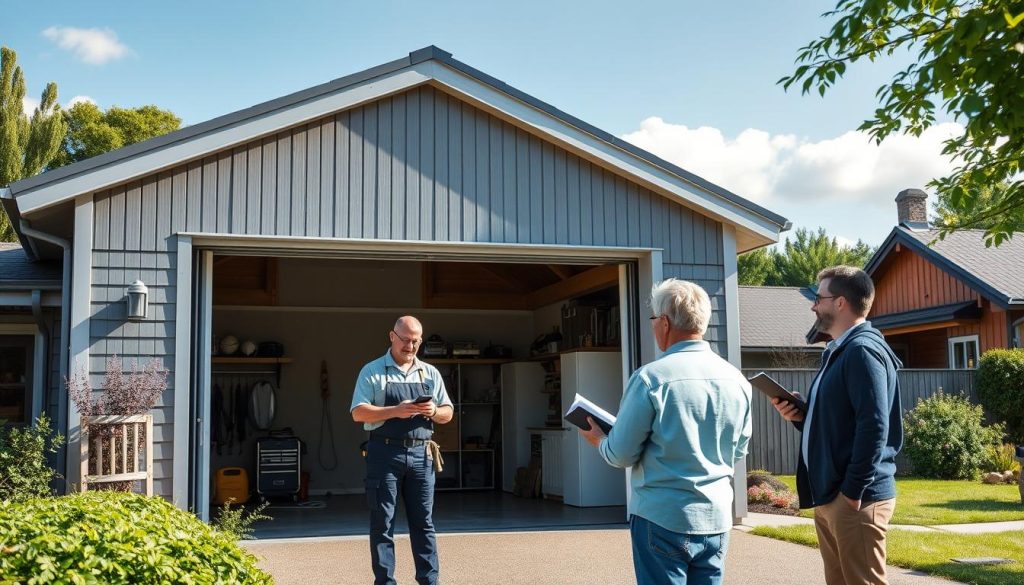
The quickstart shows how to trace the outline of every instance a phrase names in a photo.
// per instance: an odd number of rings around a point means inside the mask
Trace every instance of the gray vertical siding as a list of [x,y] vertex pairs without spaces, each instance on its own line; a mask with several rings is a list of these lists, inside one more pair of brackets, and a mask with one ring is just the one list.
[[[174,357],[175,235],[181,231],[316,237],[648,247],[663,248],[664,275],[697,281],[711,294],[714,311],[708,337],[718,352],[726,354],[722,225],[435,89],[423,87],[309,123],[95,194],[90,370],[98,384],[106,359],[116,354],[127,359],[157,357],[172,371],[188,362]],[[169,396],[156,410],[156,492],[169,497],[173,408]],[[150,318],[142,323],[125,323],[123,301],[126,285],[140,277],[150,288]]]
[[[778,474],[792,474],[796,472],[800,440],[800,433],[789,423],[783,421],[769,401],[759,392],[753,391],[752,407],[753,433],[749,446],[748,469],[765,469]],[[913,408],[920,400],[940,392],[963,395],[974,404],[978,403],[975,387],[975,370],[910,370],[899,371],[901,404],[904,413]],[[806,395],[817,370],[773,370],[743,369],[744,375],[750,377],[761,371],[765,371],[787,388],[799,391]],[[902,455],[896,460],[900,474],[910,471],[910,463]]]

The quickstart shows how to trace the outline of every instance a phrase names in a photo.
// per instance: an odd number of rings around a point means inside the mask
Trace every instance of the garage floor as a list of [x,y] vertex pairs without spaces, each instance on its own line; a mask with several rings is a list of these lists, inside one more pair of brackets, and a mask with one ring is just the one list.
[[[601,526],[626,525],[625,506],[579,508],[548,500],[526,499],[495,491],[481,492],[440,492],[436,495],[434,511],[435,526],[439,533],[553,529],[578,526]],[[306,505],[275,501],[266,512],[273,520],[258,523],[255,527],[255,539],[268,539],[305,537],[366,535],[368,515],[363,494],[312,498]],[[401,506],[395,533],[408,533]]]

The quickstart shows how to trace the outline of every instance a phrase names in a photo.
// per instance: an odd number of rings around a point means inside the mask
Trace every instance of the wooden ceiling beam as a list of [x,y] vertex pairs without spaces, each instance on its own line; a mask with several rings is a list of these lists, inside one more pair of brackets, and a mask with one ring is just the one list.
[[521,293],[525,291],[524,282],[511,275],[504,272],[496,268],[496,266],[481,263],[477,265],[482,269],[496,278],[514,291]]
[[560,301],[594,292],[618,284],[618,265],[604,265],[595,267],[564,280],[533,292],[526,296],[526,304],[528,308],[534,309]]
[[553,265],[549,264],[545,266],[561,280],[567,280],[573,276],[573,272],[566,267],[561,265]]

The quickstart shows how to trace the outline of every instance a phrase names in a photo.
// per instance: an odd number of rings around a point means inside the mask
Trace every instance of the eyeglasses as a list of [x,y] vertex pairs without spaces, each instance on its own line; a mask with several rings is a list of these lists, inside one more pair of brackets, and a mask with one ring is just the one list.
[[414,347],[419,345],[424,341],[421,339],[413,339],[404,337],[398,333],[394,330],[391,332],[404,344],[412,344]]
[[665,316],[666,315],[658,315],[656,316],[652,316],[648,318],[652,321],[657,320]]
[[816,294],[814,298],[814,304],[818,304],[821,300],[825,299],[829,299],[836,298],[837,295],[827,296],[818,295]]

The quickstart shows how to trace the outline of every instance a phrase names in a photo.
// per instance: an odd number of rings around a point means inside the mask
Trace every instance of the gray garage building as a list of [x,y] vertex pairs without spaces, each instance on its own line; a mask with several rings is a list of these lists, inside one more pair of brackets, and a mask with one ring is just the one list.
[[[307,442],[311,494],[358,492],[362,470],[356,446],[363,432],[348,419],[347,407],[357,367],[384,352],[390,322],[405,311],[421,315],[428,332],[506,348],[491,365],[534,359],[530,348],[576,307],[601,306],[605,320],[573,339],[566,330],[558,350],[606,350],[623,377],[658,354],[648,335],[644,298],[652,283],[669,276],[696,281],[709,292],[715,309],[707,340],[738,367],[740,358],[736,254],[776,242],[789,221],[462,63],[434,46],[385,64],[157,138],[11,184],[1,195],[29,260],[49,266],[65,262],[60,296],[51,284],[57,270],[50,268],[45,297],[48,347],[32,348],[33,355],[51,352],[54,374],[34,383],[25,400],[51,412],[71,439],[62,463],[69,485],[79,484],[78,417],[56,380],[83,363],[98,384],[108,357],[159,359],[171,371],[170,388],[154,411],[154,492],[206,515],[216,468],[251,461],[251,437],[228,444],[210,426],[212,393],[249,381],[257,361],[216,356],[215,337],[281,341],[287,357],[267,370],[277,389],[277,426],[289,426]],[[476,434],[455,439],[469,467],[470,445],[490,444],[498,453],[486,472],[493,479],[513,450]],[[126,290],[136,279],[148,286],[149,312],[143,321],[126,320]],[[469,365],[453,359],[452,385],[470,384]],[[0,322],[32,323],[27,308],[16,318],[4,310]],[[328,397],[321,396],[321,365],[329,371]],[[31,307],[32,282],[21,286],[23,306]]]

